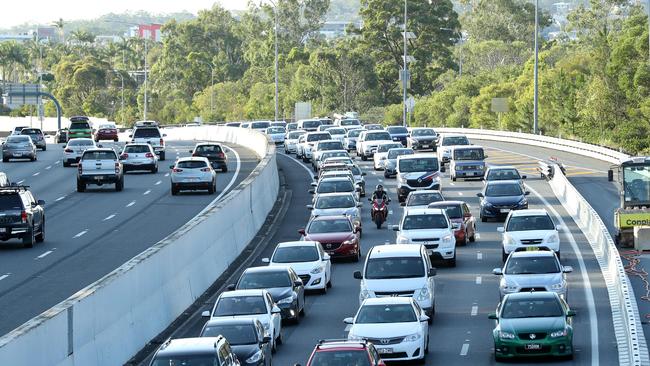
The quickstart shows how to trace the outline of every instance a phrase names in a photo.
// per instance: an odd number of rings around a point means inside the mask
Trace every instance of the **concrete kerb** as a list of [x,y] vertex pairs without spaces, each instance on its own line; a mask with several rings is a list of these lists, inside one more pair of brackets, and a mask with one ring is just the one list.
[[[252,174],[233,190],[171,235],[96,282],[0,339],[0,359],[16,366],[38,364],[61,365],[113,365],[125,362],[150,339],[158,334],[204,291],[237,256],[263,223],[249,213],[255,199],[255,214],[264,215],[272,208],[279,188],[274,148],[263,135],[250,131],[221,127],[212,127],[199,136],[202,141],[215,136],[229,138],[229,142],[249,145],[258,153],[263,152],[260,163]],[[261,200],[255,196],[258,192],[265,194]],[[32,351],[41,348],[41,353]],[[215,234],[215,228],[222,230]]]

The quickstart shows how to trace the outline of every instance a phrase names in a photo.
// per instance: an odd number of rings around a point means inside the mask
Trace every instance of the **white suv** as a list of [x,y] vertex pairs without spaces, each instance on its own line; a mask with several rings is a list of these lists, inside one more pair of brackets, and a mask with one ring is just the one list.
[[379,145],[385,143],[393,143],[392,139],[390,135],[387,131],[379,130],[373,130],[371,131],[365,131],[360,134],[357,143],[357,154],[365,161],[370,157],[376,152]]
[[432,268],[430,260],[426,250],[423,245],[399,244],[375,245],[367,255],[362,271],[354,271],[354,278],[361,280],[360,284],[359,303],[362,304],[367,298],[384,297],[412,297],[431,319],[435,313],[435,283],[433,277],[436,273],[436,268]]
[[156,121],[139,121],[135,123],[133,133],[129,135],[132,143],[140,143],[149,144],[154,148],[155,153],[159,155],[159,161],[165,161],[165,143],[164,138],[168,135],[161,133],[161,132]]
[[269,264],[269,266],[288,266],[292,268],[300,278],[305,286],[305,290],[320,290],[324,295],[331,286],[331,267],[330,256],[324,250],[319,242],[313,241],[293,241],[279,243],[272,254],[271,258],[263,258],[262,261]]
[[396,242],[399,244],[420,244],[424,245],[431,259],[443,259],[450,267],[456,267],[456,242],[454,231],[458,229],[460,225],[451,222],[447,215],[446,210],[425,208],[423,209],[411,209],[404,213],[404,215],[399,225],[394,225],[393,230],[398,231]]
[[543,209],[526,209],[522,210],[514,210],[509,213],[506,219],[504,226],[497,228],[498,232],[502,233],[502,258],[504,263],[510,253],[521,247],[529,246],[546,247],[554,251],[560,258],[560,242],[558,230],[561,226],[556,226],[547,211]]
[[396,162],[397,182],[397,195],[400,203],[404,201],[410,192],[418,190],[441,190],[441,177],[440,172],[444,172],[444,167],[440,166],[438,158],[435,154],[419,154],[415,155],[403,155],[398,157]]

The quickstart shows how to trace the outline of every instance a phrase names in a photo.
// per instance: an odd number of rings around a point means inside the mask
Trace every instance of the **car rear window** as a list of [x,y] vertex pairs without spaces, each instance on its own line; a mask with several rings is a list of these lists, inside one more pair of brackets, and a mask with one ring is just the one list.
[[321,121],[306,121],[302,122],[302,127],[305,128],[316,128],[320,126],[321,125]]
[[68,143],[69,146],[84,146],[93,145],[93,141],[91,140],[82,140],[72,139],[74,140],[70,140]]
[[136,138],[148,138],[155,137],[159,138],[161,136],[159,130],[156,128],[137,128],[134,132],[133,137]]
[[131,145],[133,146],[128,146],[125,148],[125,152],[128,153],[132,153],[136,154],[139,153],[144,153],[151,152],[150,149],[150,147],[146,145]]
[[307,135],[306,140],[308,142],[312,142],[316,141],[325,140],[331,139],[331,135],[328,133],[318,133],[316,134],[311,134]]
[[177,167],[179,168],[190,169],[195,169],[204,168],[207,166],[206,162],[202,161],[182,161],[177,163]]
[[222,151],[221,147],[218,145],[201,145],[196,147],[196,152],[203,153],[221,153]]
[[0,210],[22,210],[22,201],[20,197],[17,193],[5,193],[0,195]]
[[366,134],[366,141],[372,141],[387,140],[391,140],[390,134],[387,132],[373,132],[375,133],[370,133]]
[[28,136],[9,136],[8,138],[7,136],[6,142],[11,143],[27,143],[31,141],[31,138]]
[[26,135],[31,135],[42,134],[42,132],[38,129],[22,129],[21,132],[21,134]]
[[117,128],[113,125],[107,124],[109,125],[101,125],[100,124],[99,129],[113,129]]
[[115,152],[111,151],[86,151],[83,156],[82,159],[89,160],[113,160],[117,159]]
[[71,122],[70,128],[68,129],[90,129],[90,126],[88,122]]
[[355,350],[333,350],[331,351],[319,351],[315,353],[310,363],[311,366],[345,365],[371,366],[367,351],[363,350],[353,351]]
[[269,122],[253,122],[250,126],[251,128],[256,129],[265,129],[271,126]]

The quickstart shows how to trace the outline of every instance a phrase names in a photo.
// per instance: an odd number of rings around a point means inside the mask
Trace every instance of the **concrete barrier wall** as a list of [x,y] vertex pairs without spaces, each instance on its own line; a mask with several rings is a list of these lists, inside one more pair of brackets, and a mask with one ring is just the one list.
[[203,293],[239,255],[263,224],[277,197],[279,183],[274,146],[268,143],[265,135],[249,130],[224,127],[197,127],[193,128],[165,129],[169,139],[224,141],[248,147],[257,153],[261,161],[251,175],[217,202],[213,202],[197,216],[163,240],[132,259],[106,276],[8,334],[0,338],[0,364],[16,366],[53,365],[119,365],[127,361],[149,341],[163,330]]

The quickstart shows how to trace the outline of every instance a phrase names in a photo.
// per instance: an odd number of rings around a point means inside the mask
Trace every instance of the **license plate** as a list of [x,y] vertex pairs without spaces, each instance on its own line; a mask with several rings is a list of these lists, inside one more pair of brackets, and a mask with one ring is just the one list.
[[431,146],[427,145],[422,145],[422,148],[428,148]]
[[377,348],[378,352],[381,354],[391,354],[393,353],[393,349],[391,348]]
[[526,350],[540,350],[541,348],[541,344],[526,344],[525,347]]
[[200,179],[196,178],[186,178],[185,181],[188,182],[196,182]]
[[474,176],[478,175],[478,173],[476,172],[471,172],[471,175]]
[[0,228],[0,233],[5,233],[7,231],[6,228]]
[[501,209],[500,212],[503,213],[507,213],[511,210],[509,209]]
[[22,153],[13,153],[14,158],[15,157],[19,157],[23,155]]
[[104,179],[104,176],[95,176],[94,179],[96,180],[100,180]]

